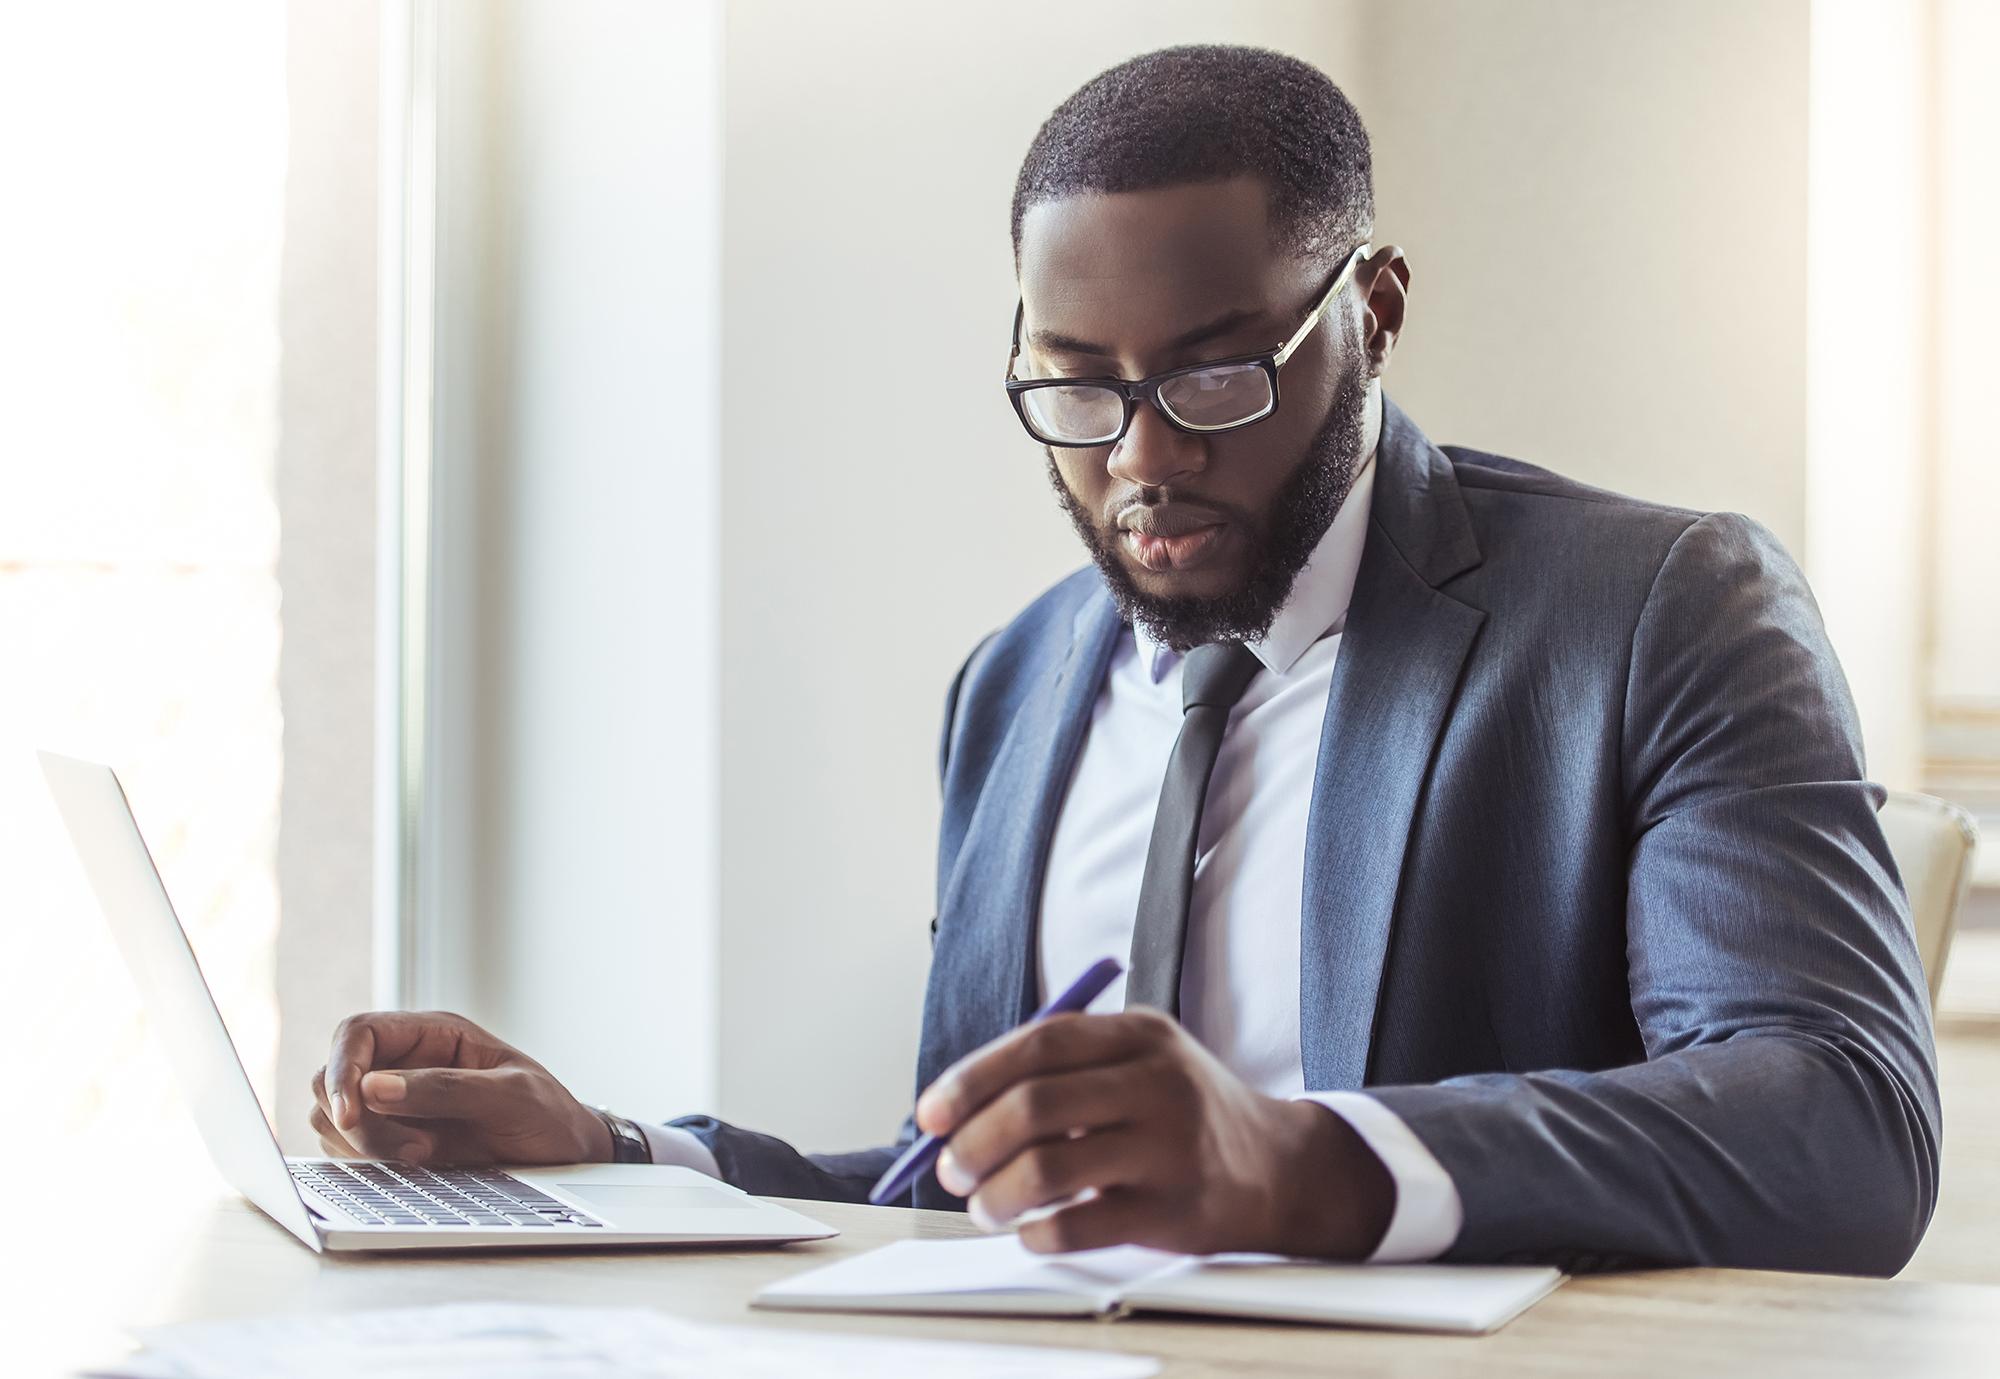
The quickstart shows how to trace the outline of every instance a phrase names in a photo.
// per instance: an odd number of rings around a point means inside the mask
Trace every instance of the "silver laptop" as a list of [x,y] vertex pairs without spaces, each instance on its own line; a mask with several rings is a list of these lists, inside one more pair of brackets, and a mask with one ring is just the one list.
[[96,895],[150,1011],[207,1148],[226,1180],[271,1218],[314,1250],[380,1250],[416,1248],[629,1246],[641,1244],[770,1243],[831,1237],[837,1231],[689,1169],[669,1166],[596,1164],[549,1167],[414,1167],[396,1162],[284,1157],[253,1091],[112,769],[43,751],[40,762]]

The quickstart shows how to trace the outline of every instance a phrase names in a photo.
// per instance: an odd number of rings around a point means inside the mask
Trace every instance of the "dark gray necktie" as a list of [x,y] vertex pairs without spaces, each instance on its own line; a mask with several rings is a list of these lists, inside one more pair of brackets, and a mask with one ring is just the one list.
[[1241,642],[1203,644],[1187,654],[1183,672],[1184,719],[1169,762],[1155,816],[1139,897],[1126,996],[1127,1008],[1144,1004],[1178,1016],[1180,982],[1198,838],[1205,796],[1231,709],[1260,666],[1254,655]]

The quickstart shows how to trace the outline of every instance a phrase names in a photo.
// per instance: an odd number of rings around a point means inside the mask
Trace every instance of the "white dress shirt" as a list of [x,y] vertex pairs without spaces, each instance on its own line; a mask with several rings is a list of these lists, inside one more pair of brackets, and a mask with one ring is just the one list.
[[[1371,456],[1264,639],[1248,644],[1262,667],[1233,707],[1202,811],[1181,989],[1181,1023],[1245,1083],[1269,1095],[1310,1099],[1341,1115],[1386,1165],[1396,1185],[1396,1207],[1373,1261],[1406,1262],[1434,1258],[1450,1247],[1462,1226],[1462,1203],[1447,1173],[1398,1116],[1363,1092],[1304,1092],[1300,1034],[1300,932],[1307,818],[1332,673],[1365,539],[1374,468]],[[1182,717],[1182,656],[1129,628],[1116,646],[1051,839],[1039,919],[1039,980],[1043,1001],[1100,957],[1129,955],[1141,880],[1159,794]],[[711,1151],[687,1131],[647,1124],[654,1159],[718,1173]],[[1100,1012],[1123,1009],[1125,982],[1122,976],[1089,1007]]]

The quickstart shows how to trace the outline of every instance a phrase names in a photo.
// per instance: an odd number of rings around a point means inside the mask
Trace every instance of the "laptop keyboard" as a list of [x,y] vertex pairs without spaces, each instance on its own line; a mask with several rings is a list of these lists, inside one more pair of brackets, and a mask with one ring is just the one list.
[[495,1168],[427,1168],[401,1164],[345,1162],[287,1162],[295,1182],[360,1224],[409,1227],[447,1226],[552,1228],[561,1226],[602,1228],[605,1224]]

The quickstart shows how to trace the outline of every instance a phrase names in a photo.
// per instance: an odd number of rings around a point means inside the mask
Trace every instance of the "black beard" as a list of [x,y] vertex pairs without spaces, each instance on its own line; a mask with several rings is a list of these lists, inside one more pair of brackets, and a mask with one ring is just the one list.
[[1102,532],[1065,483],[1049,447],[1047,472],[1061,503],[1100,572],[1125,621],[1142,628],[1154,641],[1180,652],[1214,641],[1261,641],[1289,597],[1297,579],[1352,488],[1360,460],[1368,379],[1365,369],[1353,365],[1343,370],[1343,381],[1326,418],[1309,443],[1304,457],[1276,494],[1252,544],[1258,553],[1245,583],[1235,591],[1217,595],[1162,596],[1141,591],[1112,548],[1118,534]]

